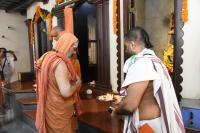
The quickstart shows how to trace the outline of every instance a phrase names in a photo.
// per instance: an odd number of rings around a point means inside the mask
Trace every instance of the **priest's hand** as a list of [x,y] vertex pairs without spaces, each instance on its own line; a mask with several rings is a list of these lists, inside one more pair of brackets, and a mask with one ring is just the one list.
[[123,97],[118,95],[114,95],[113,100],[114,98],[114,104],[118,105],[122,100]]

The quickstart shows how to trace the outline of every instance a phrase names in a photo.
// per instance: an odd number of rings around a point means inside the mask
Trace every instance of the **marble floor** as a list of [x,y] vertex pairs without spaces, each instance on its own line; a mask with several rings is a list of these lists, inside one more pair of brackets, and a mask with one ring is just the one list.
[[26,124],[20,120],[13,120],[13,121],[6,124],[0,126],[0,133],[36,133],[33,129]]

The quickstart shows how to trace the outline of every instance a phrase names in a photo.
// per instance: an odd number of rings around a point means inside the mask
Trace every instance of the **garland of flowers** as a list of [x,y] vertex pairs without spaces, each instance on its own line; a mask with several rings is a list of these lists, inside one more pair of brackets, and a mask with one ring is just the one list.
[[188,21],[188,0],[182,0],[182,20],[184,23]]
[[172,12],[171,16],[170,25],[170,31],[168,33],[169,35],[167,36],[170,36],[167,43],[167,47],[164,51],[163,60],[163,62],[166,66],[171,77],[173,74],[173,68],[174,60],[173,62],[174,54],[174,46],[171,42],[172,38],[173,40],[174,32],[174,15]]
[[113,29],[115,34],[116,34],[118,30],[117,27],[117,0],[113,0]]
[[63,0],[56,0],[56,3],[59,4],[63,2]]
[[48,28],[49,34],[49,40],[52,40],[53,38],[51,33],[52,31],[52,20],[53,12],[52,14],[53,8],[50,14],[49,12],[47,13],[46,11],[46,13],[41,10],[40,6],[37,6],[36,11],[34,17],[31,21],[30,26],[30,41],[33,46],[34,42],[34,24],[38,22],[39,18],[40,18],[45,21],[46,20],[48,21],[49,25],[49,30]]
[[32,20],[30,23],[30,28],[29,26],[30,32],[30,44],[33,45],[34,45],[34,39],[35,41],[34,36],[34,25]]
[[168,70],[170,75],[172,75],[173,71],[173,62],[174,52],[174,48],[173,44],[169,43],[169,45],[167,49],[165,50],[164,51],[164,60],[163,61],[166,66]]
[[48,14],[46,18],[48,20],[49,26],[49,40],[53,40],[52,31],[52,18],[51,14]]

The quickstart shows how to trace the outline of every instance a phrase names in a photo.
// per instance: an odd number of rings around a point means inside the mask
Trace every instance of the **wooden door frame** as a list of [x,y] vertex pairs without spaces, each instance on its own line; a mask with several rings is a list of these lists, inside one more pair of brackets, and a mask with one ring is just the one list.
[[[182,1],[180,0],[174,0],[174,18],[175,33],[174,53],[174,66],[173,79],[173,83],[178,101],[181,101],[182,96],[181,95],[182,88],[181,84],[183,80],[181,74],[183,70],[181,66],[183,62],[182,56],[183,54],[183,50],[182,45],[183,47],[184,42],[182,38],[184,34],[182,33],[184,33],[182,29],[183,27],[183,23],[181,19],[182,7]],[[117,67],[118,73],[117,75],[118,79],[117,83],[118,85],[118,91],[120,90],[122,82],[121,79],[122,72],[121,74],[121,68],[124,67],[120,64],[122,64],[121,59],[121,54],[124,54],[122,53],[121,52],[121,45],[124,45],[122,44],[121,43],[120,36],[122,33],[120,25],[120,15],[119,15],[118,16],[118,28],[117,37],[118,35],[117,42],[118,42],[117,49],[118,53],[117,51],[118,60],[117,58],[118,69]],[[117,6],[118,12],[118,14],[121,12],[119,6],[120,8],[120,0],[118,0]],[[127,26],[127,23],[126,24]]]

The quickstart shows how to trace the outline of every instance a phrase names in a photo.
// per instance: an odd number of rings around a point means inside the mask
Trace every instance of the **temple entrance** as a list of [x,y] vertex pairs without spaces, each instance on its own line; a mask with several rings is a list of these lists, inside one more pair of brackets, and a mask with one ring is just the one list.
[[85,82],[90,82],[94,80],[96,81],[97,79],[97,48],[96,29],[96,7],[93,5],[86,2],[76,6],[74,9],[74,34],[78,37],[79,41],[78,56],[80,62],[82,75],[82,81]]
[[70,6],[73,8],[74,24],[74,34],[78,37],[79,41],[79,53],[78,57],[80,61],[81,68],[82,74],[82,81],[85,82],[90,82],[94,80],[96,81],[96,85],[98,88],[107,89],[111,89],[110,74],[110,57],[109,24],[109,1],[104,1],[100,0],[102,1],[87,1],[67,2],[63,4],[62,4],[55,8],[55,15],[57,16],[58,20],[58,25],[64,27],[64,17],[63,10],[66,6]]
[[[151,0],[147,1],[143,0],[124,0],[123,3],[123,33],[125,34],[134,27],[139,26],[145,29],[149,35],[152,45],[154,46],[153,49],[158,57],[162,60],[167,67],[169,73],[173,80],[173,75],[174,60],[173,62],[174,56],[174,2],[173,0],[155,1]],[[125,49],[123,53],[120,58],[124,59],[123,60],[122,62],[124,62],[129,57],[125,54]],[[120,79],[120,83],[124,82],[123,81],[123,78],[119,77],[120,76],[119,74],[118,79]],[[121,69],[121,68],[117,70],[120,71],[123,73]],[[122,49],[118,46],[118,50]],[[121,76],[124,77],[123,75]],[[120,89],[119,87],[118,90]]]
[[37,59],[43,55],[43,54],[49,50],[50,50],[50,46],[52,46],[48,44],[47,31],[47,29],[45,21],[44,21],[40,18],[36,24],[35,25],[35,40],[36,38],[35,43],[36,41],[35,47],[35,51],[36,57]]
[[[154,50],[158,57],[162,60],[164,60],[164,51],[169,49],[168,48],[172,45],[173,41],[174,29],[174,18],[173,20],[174,14],[174,4],[173,0],[155,1],[151,0],[147,1],[143,0],[124,0],[124,34],[126,34],[128,30],[129,30],[136,26],[139,26],[145,29],[148,33],[150,37],[151,41],[154,46],[153,50]],[[173,66],[173,62],[169,62],[165,62],[167,66],[170,63],[172,63],[171,65]],[[173,56],[172,58],[171,56],[169,60],[173,60]],[[125,59],[127,59],[127,57],[125,54]],[[129,7],[130,8],[125,8],[125,7]],[[170,56],[172,55],[168,55],[166,56]]]

